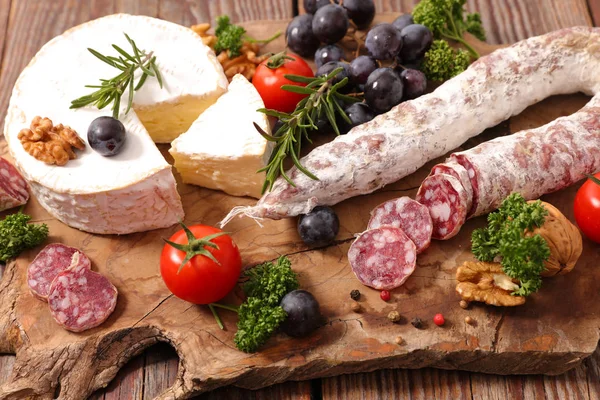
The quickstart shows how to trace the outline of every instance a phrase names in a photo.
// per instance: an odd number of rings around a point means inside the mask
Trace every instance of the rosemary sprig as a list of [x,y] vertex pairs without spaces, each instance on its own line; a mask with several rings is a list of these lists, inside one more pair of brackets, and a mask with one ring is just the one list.
[[[71,102],[71,109],[83,107],[91,104],[96,105],[98,109],[102,109],[112,103],[113,118],[118,119],[121,98],[126,89],[129,89],[128,98],[128,105],[125,115],[129,112],[132,106],[134,93],[144,85],[148,76],[155,77],[162,89],[162,78],[156,63],[156,56],[154,56],[152,51],[148,53],[144,50],[140,50],[132,39],[124,32],[126,38],[133,50],[132,54],[128,53],[117,45],[113,44],[112,46],[119,54],[119,56],[106,56],[93,49],[89,48],[87,50],[100,60],[121,71],[121,73],[113,78],[109,79],[100,79],[100,85],[87,85],[84,87],[99,89],[94,92],[76,99]],[[136,83],[134,84],[135,76],[135,72],[139,69],[143,72]]]
[[348,81],[347,77],[336,83],[333,78],[343,70],[338,67],[326,76],[312,78],[294,75],[284,75],[289,81],[306,84],[306,86],[288,85],[283,85],[282,89],[292,92],[309,95],[298,103],[295,110],[290,114],[264,108],[257,110],[266,114],[280,119],[283,125],[271,135],[263,131],[258,125],[254,124],[259,133],[268,140],[275,142],[275,147],[272,153],[268,165],[257,172],[266,171],[266,178],[262,189],[263,193],[272,188],[274,183],[280,175],[291,185],[295,186],[294,182],[286,175],[284,168],[284,161],[290,156],[296,168],[312,179],[317,180],[319,178],[302,166],[299,160],[301,149],[302,137],[311,143],[309,132],[318,129],[316,123],[321,118],[326,117],[336,134],[340,134],[336,119],[336,114],[350,124],[350,120],[342,108],[341,102],[356,102],[361,100],[338,92]]

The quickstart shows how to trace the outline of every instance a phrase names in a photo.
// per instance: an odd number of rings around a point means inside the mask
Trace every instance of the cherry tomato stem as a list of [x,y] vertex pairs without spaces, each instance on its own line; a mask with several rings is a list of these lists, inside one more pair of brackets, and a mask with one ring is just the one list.
[[229,235],[216,228],[204,225],[193,225],[182,229],[176,232],[168,239],[163,247],[160,259],[160,269],[161,275],[168,289],[176,296],[186,301],[197,304],[209,304],[220,300],[228,294],[237,283],[241,270],[241,256],[238,248]]

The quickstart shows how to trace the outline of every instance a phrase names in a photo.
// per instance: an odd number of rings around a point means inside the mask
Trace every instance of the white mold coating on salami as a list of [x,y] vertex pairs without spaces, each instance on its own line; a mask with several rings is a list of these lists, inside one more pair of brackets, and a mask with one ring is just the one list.
[[380,290],[392,290],[402,285],[414,271],[416,267],[416,246],[401,229],[392,227],[382,227],[365,231],[354,241],[349,250],[348,257],[351,267],[357,278],[362,284]]
[[14,166],[5,159],[0,156],[0,211],[6,210],[12,208],[25,204],[29,198],[28,186],[26,182]]
[[27,269],[27,279],[28,285],[32,294],[41,300],[47,301],[50,285],[57,275],[71,266],[74,253],[79,253],[79,262],[89,269],[91,268],[91,263],[88,257],[75,248],[58,243],[54,243],[46,246],[37,255]]
[[390,200],[379,205],[371,211],[371,218],[366,229],[374,229],[383,226],[390,226],[401,229],[416,245],[417,254],[419,254],[428,248],[431,242],[433,223],[429,211],[425,206],[414,200],[405,196],[397,199]]
[[528,106],[552,95],[579,92],[591,95],[600,94],[600,28],[573,27],[530,38],[494,52],[477,60],[464,72],[442,84],[433,92],[413,100],[404,102],[369,122],[353,128],[348,134],[339,136],[333,141],[318,147],[301,159],[301,164],[319,178],[314,181],[294,167],[287,173],[295,185],[291,185],[281,178],[276,181],[272,191],[263,196],[254,207],[236,208],[223,220],[223,225],[236,215],[276,219],[308,213],[315,205],[332,205],[351,197],[372,192],[412,173],[427,162],[456,148],[468,139],[522,111]]
[[428,176],[421,185],[416,196],[416,200],[424,205],[428,208],[432,218],[433,224],[433,230],[432,237],[436,239],[444,240],[455,236],[460,230],[466,219],[468,208],[467,194],[460,181],[451,175],[439,174]]
[[52,283],[48,298],[50,311],[55,321],[69,331],[80,332],[98,326],[108,318],[115,308],[118,294],[115,286],[105,277],[87,268],[79,262],[78,252],[73,257],[72,267],[60,273]]
[[[431,170],[430,175],[443,174],[449,175],[453,176],[459,180],[466,191],[467,197],[467,208],[469,212],[473,209],[474,195],[474,190],[467,169],[456,161],[451,160],[444,163],[435,165]],[[467,217],[470,215],[467,213]]]
[[586,176],[600,170],[600,97],[597,96],[579,111],[569,116],[559,118],[542,127],[495,139],[481,144],[469,150],[454,154],[450,157],[466,159],[474,170],[478,188],[478,204],[473,216],[483,215],[497,209],[504,199],[513,192],[518,192],[527,200],[536,199],[545,194],[569,187]]

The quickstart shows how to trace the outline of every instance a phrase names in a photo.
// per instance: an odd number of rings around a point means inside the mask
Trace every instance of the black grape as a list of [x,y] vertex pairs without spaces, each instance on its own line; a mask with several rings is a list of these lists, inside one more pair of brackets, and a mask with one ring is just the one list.
[[392,23],[393,26],[399,31],[400,31],[406,27],[406,26],[414,24],[414,21],[411,14],[403,14],[395,19]]
[[349,18],[354,22],[358,29],[362,30],[366,28],[370,25],[374,18],[375,14],[375,6],[373,0],[344,0],[342,4],[345,9],[347,10]]
[[312,23],[312,30],[317,39],[324,43],[331,44],[337,43],[339,41],[346,35],[349,25],[349,21],[346,10],[342,6],[334,4],[329,4],[318,9],[313,18]]
[[[314,14],[317,10],[318,9],[328,4],[330,4],[330,0],[304,0],[304,8],[307,13]],[[337,0],[334,2],[339,3]]]
[[379,60],[385,60],[392,59],[397,56],[402,48],[402,39],[399,31],[390,24],[383,23],[375,26],[368,32],[365,44],[367,50],[371,56]]
[[428,28],[423,25],[417,24],[412,24],[402,29],[401,34],[403,46],[400,52],[400,56],[404,62],[411,62],[422,58],[426,52],[431,46],[433,39],[432,33]]
[[374,70],[378,68],[377,62],[371,57],[365,55],[361,55],[354,59],[350,64],[350,78],[355,85],[364,85],[366,82],[369,76]]
[[341,61],[345,56],[343,49],[336,45],[326,45],[319,48],[315,53],[314,59],[316,64],[317,68],[319,68],[326,63],[332,61]]
[[375,114],[366,103],[353,103],[344,110],[351,121],[351,124],[349,124],[344,120],[342,119],[339,125],[340,130],[342,134],[346,133],[356,126],[363,124],[371,120],[375,117]]
[[296,17],[291,21],[287,28],[286,33],[287,46],[294,52],[303,57],[310,57],[314,54],[320,43],[313,33],[312,26],[313,14],[304,14]]
[[427,80],[425,75],[423,72],[413,69],[406,69],[400,73],[404,86],[404,99],[413,99],[418,97],[424,94],[426,90],[427,86]]
[[385,67],[375,70],[369,77],[365,86],[364,95],[366,103],[377,113],[383,113],[388,111],[393,107],[401,102],[403,97],[404,86],[401,78],[393,69]]

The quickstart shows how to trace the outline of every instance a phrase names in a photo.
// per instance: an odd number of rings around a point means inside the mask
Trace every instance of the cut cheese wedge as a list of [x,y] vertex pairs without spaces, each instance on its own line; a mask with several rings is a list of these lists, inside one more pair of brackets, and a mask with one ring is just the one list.
[[267,165],[273,147],[271,142],[262,137],[253,125],[255,123],[266,132],[270,133],[269,121],[266,114],[256,111],[260,108],[264,108],[264,104],[259,94],[251,83],[244,76],[237,74],[229,85],[228,92],[219,98],[215,104],[205,111],[189,130],[174,141],[170,151],[175,161],[174,165],[184,182],[222,191],[235,196],[251,196],[259,199],[265,178],[265,172],[256,172]]
[[[10,102],[4,131],[9,148],[17,167],[31,184],[31,189],[43,207],[56,218],[71,226],[88,232],[106,234],[124,234],[171,226],[183,217],[183,209],[171,168],[153,142],[168,142],[190,127],[192,122],[227,89],[227,80],[214,54],[192,30],[173,23],[148,17],[117,14],[98,19],[73,28],[47,43],[24,70],[16,82]],[[123,33],[128,33],[140,49],[153,52],[164,83],[162,90],[155,78],[148,78],[142,88],[135,92],[133,110],[125,114],[127,91],[122,96],[120,119],[126,129],[126,141],[120,153],[112,157],[103,157],[87,145],[85,150],[76,152],[79,157],[63,166],[48,165],[27,154],[17,137],[20,130],[28,127],[35,116],[50,118],[54,123],[71,126],[86,143],[89,124],[98,116],[111,115],[110,106],[101,111],[93,106],[70,110],[71,101],[94,90],[84,86],[98,84],[100,78],[111,78],[119,74],[118,70],[100,61],[88,51],[88,47],[107,55],[116,55],[112,43],[128,51],[132,50]]]

